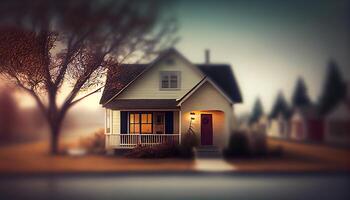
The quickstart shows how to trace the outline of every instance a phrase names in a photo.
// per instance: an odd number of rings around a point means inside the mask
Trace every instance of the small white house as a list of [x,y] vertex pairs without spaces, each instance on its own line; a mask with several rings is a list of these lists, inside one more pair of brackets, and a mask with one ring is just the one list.
[[343,146],[350,146],[350,102],[348,101],[344,101],[339,104],[326,116],[325,123],[325,141],[330,144],[338,145]]
[[267,134],[269,123],[269,119],[267,115],[264,114],[260,116],[258,120],[254,123],[250,125],[251,129],[251,130],[264,133],[265,134]]
[[[161,54],[153,62],[146,64],[124,64],[109,70],[105,88],[100,103],[106,110],[105,130],[106,138],[106,149],[133,148],[137,145],[150,145],[173,142],[177,143],[181,142],[181,136],[189,131],[190,124],[200,140],[200,145],[223,147],[228,143],[228,138],[233,128],[234,114],[234,104],[242,102],[241,95],[231,67],[226,64],[213,64],[208,62],[201,64],[193,64],[175,49],[169,49]],[[209,61],[209,56],[207,52],[207,61]]]
[[309,140],[310,141],[323,141],[323,121],[319,116],[315,107],[311,105],[310,106],[306,106],[300,107],[295,108],[291,118],[291,127],[290,138],[294,140],[303,141]]
[[276,117],[270,119],[269,125],[267,129],[267,135],[270,137],[287,139],[289,137],[290,129],[289,123],[289,119],[284,113],[280,112]]

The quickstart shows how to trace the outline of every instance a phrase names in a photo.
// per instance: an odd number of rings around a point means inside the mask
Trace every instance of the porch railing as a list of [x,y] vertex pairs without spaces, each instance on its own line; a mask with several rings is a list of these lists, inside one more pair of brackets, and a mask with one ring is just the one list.
[[179,142],[179,134],[107,134],[106,137],[106,146],[109,148],[133,148],[137,146],[138,145],[145,146],[149,146],[161,144],[178,144]]

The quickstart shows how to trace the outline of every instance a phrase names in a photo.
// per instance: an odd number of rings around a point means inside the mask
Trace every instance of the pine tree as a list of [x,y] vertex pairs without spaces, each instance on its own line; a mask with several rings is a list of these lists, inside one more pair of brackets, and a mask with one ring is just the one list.
[[296,84],[293,95],[292,96],[292,103],[293,107],[306,106],[311,104],[310,97],[309,99],[307,88],[304,79],[301,77],[299,77],[296,83]]
[[269,117],[271,118],[275,118],[280,114],[281,114],[285,117],[289,117],[290,113],[290,110],[287,102],[282,92],[279,92],[276,99],[272,109]]
[[320,114],[324,115],[328,113],[330,111],[344,98],[345,98],[346,93],[346,89],[345,82],[344,82],[340,71],[339,70],[337,63],[335,61],[331,60],[328,65],[328,67],[325,80],[322,91],[319,101],[319,110]]
[[251,124],[258,121],[260,117],[264,114],[263,108],[260,98],[257,98],[254,104],[252,112],[250,117],[249,122]]

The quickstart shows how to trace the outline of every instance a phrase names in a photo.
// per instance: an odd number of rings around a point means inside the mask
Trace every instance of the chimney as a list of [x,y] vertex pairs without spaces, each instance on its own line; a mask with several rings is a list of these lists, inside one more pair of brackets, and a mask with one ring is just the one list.
[[210,51],[211,50],[207,49],[205,51],[205,64],[209,64],[210,62]]

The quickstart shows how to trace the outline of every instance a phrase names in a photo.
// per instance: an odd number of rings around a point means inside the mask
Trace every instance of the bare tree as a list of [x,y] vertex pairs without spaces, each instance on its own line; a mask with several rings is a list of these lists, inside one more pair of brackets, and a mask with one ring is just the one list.
[[[1,21],[0,28],[0,72],[7,80],[11,81],[28,93],[34,98],[47,121],[51,131],[51,154],[58,154],[59,137],[63,120],[68,110],[79,101],[97,92],[103,85],[104,76],[107,69],[125,62],[135,62],[158,52],[162,47],[171,45],[169,34],[175,30],[172,21],[168,21],[162,26],[159,22],[159,4],[155,1],[150,2],[140,1],[100,1],[78,0],[73,1],[63,0],[58,1],[50,0],[23,1],[9,0],[3,0],[0,4]],[[63,85],[69,85],[70,91],[62,103],[57,102],[57,98]]]

